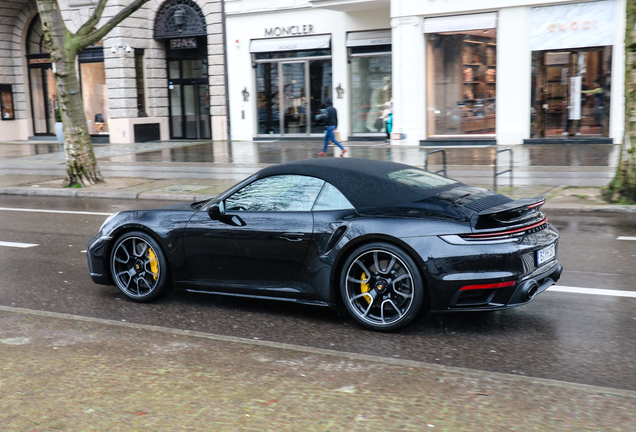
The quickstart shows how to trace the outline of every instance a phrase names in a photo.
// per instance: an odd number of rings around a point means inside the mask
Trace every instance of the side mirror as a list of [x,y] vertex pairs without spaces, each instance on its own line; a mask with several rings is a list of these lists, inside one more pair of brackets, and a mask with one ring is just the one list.
[[211,220],[220,220],[221,217],[223,213],[223,207],[222,203],[213,203],[208,209],[208,213]]

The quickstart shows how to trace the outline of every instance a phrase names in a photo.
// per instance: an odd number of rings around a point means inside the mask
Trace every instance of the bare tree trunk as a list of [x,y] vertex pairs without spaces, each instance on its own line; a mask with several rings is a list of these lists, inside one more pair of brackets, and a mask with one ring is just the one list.
[[66,28],[56,0],[38,0],[38,7],[41,17],[44,37],[50,51],[53,73],[57,89],[59,107],[64,127],[64,137],[67,172],[64,184],[69,187],[104,181],[97,165],[84,113],[83,102],[76,70],[76,60],[79,50],[73,40],[72,35]]
[[96,29],[108,0],[98,0],[92,15],[75,34],[71,33],[65,25],[57,0],[36,0],[42,23],[42,29],[46,45],[49,49],[53,73],[57,89],[59,108],[63,123],[67,172],[64,185],[68,187],[79,186],[103,181],[95,156],[84,112],[83,101],[76,69],[77,54],[86,47],[99,41],[118,24],[145,4],[149,0],[134,0],[101,27]]
[[626,15],[625,58],[625,130],[624,143],[620,153],[618,167],[614,178],[610,184],[605,197],[611,201],[616,202],[632,203],[636,202],[636,31],[635,27],[636,21],[636,0],[627,0]]

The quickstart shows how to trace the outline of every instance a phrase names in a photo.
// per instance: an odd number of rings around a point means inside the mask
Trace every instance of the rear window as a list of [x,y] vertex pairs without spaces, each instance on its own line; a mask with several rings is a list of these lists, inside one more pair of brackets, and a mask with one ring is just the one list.
[[440,187],[446,185],[458,183],[457,181],[431,173],[427,171],[415,169],[406,169],[386,174],[388,178],[410,186],[412,186],[424,189]]

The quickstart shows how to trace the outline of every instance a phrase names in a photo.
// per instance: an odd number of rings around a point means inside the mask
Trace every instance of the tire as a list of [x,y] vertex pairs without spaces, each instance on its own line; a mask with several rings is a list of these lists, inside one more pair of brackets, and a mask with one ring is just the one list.
[[415,262],[401,249],[391,244],[379,242],[374,242],[360,247],[353,251],[343,264],[340,280],[340,289],[343,302],[348,312],[359,324],[376,331],[394,331],[402,328],[414,320],[420,312],[425,296],[422,277]]
[[133,231],[124,234],[116,241],[110,255],[110,267],[112,279],[123,294],[131,300],[138,302],[149,302],[169,293],[170,289],[169,282],[168,268],[164,253],[158,243],[149,235],[140,231]]

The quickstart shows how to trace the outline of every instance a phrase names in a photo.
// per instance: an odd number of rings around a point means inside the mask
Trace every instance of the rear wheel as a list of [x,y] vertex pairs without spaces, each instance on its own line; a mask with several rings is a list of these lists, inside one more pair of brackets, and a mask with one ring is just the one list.
[[132,300],[140,302],[152,301],[161,295],[167,293],[168,277],[166,260],[163,252],[157,242],[149,235],[139,230],[122,235],[116,242],[112,250],[110,262],[112,278],[122,293]]
[[370,243],[355,250],[344,263],[340,283],[341,293],[345,306],[354,319],[364,326],[374,330],[389,331],[400,329],[410,323],[418,314],[422,306],[424,295],[423,281],[415,263],[403,250],[388,243]]

